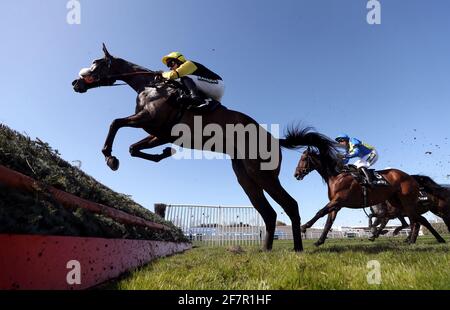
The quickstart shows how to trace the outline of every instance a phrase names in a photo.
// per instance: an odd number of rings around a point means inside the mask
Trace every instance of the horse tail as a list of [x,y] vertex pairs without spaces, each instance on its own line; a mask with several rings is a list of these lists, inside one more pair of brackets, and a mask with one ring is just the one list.
[[319,133],[314,131],[313,127],[306,127],[302,128],[299,126],[291,126],[287,128],[284,139],[280,139],[280,145],[285,148],[290,149],[298,149],[307,146],[315,147],[325,149],[333,146],[334,142],[327,137]]
[[450,200],[450,190],[438,184],[429,177],[424,175],[412,175],[413,178],[418,182],[420,186],[424,188],[425,192],[426,192],[444,200]]
[[338,157],[338,150],[339,146],[335,141],[324,135],[315,131],[312,127],[305,127],[303,128],[297,125],[288,127],[286,131],[285,138],[280,139],[280,145],[285,148],[290,149],[299,149],[303,147],[314,147],[318,149],[321,161],[329,166],[334,168],[338,166],[341,162]]
[[280,139],[280,145],[285,148],[290,149],[298,149],[304,147],[316,147],[320,152],[325,154],[332,153],[337,153],[337,149],[338,147],[337,143],[326,136],[320,133],[314,131],[313,127],[306,127],[302,128],[299,126],[292,126],[287,128],[286,133],[284,139]]

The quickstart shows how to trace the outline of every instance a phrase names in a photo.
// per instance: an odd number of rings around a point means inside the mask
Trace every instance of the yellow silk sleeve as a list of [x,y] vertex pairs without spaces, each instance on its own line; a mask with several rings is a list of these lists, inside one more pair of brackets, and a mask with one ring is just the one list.
[[191,74],[197,70],[197,66],[192,62],[191,61],[187,61],[184,63],[179,67],[175,70],[167,71],[168,72],[163,72],[162,76],[167,79],[176,79]]

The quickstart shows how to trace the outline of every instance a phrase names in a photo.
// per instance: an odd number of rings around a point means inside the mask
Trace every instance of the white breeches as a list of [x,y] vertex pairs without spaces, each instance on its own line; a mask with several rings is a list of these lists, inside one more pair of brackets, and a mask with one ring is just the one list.
[[357,168],[364,167],[368,168],[372,166],[378,159],[378,155],[376,151],[377,150],[372,150],[372,152],[368,154],[356,161],[353,165],[355,165]]
[[225,86],[223,81],[221,80],[212,80],[193,75],[188,75],[187,77],[191,78],[194,82],[199,90],[205,94],[206,96],[211,98],[220,102],[224,94]]

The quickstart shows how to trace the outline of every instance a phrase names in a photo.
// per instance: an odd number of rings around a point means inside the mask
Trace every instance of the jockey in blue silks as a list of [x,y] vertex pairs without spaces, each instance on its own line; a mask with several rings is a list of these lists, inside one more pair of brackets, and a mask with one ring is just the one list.
[[335,139],[339,144],[345,147],[346,153],[343,159],[344,164],[347,164],[351,158],[360,158],[353,163],[364,175],[369,185],[373,184],[372,176],[367,169],[373,165],[378,159],[378,154],[374,147],[355,138],[351,138],[346,134],[339,134]]

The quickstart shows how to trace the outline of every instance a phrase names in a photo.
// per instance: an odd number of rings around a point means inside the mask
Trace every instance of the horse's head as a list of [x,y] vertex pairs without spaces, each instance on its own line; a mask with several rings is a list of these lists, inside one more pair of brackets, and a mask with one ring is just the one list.
[[75,92],[84,93],[89,89],[101,86],[109,86],[115,84],[114,74],[117,72],[115,67],[117,62],[115,58],[109,53],[104,43],[103,45],[104,57],[99,59],[94,60],[90,68],[84,68],[80,70],[79,75],[80,77],[72,82],[73,88]]
[[294,176],[297,180],[301,180],[307,175],[311,172],[317,169],[318,165],[320,161],[318,157],[318,155],[314,150],[309,147],[303,152],[303,153],[301,157],[295,170]]

